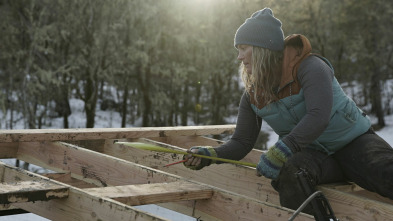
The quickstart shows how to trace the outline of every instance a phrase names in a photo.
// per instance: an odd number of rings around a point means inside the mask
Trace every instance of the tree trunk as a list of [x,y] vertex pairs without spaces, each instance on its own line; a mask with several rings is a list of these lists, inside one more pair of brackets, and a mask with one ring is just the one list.
[[195,112],[194,119],[194,123],[198,125],[200,122],[200,112],[202,111],[202,107],[200,103],[201,90],[201,86],[202,87],[200,83],[198,81],[198,83],[196,87],[195,105],[195,109],[194,114]]
[[222,91],[224,91],[220,88],[223,86],[223,82],[220,76],[219,75],[215,75],[217,76],[213,77],[213,87],[212,102],[213,106],[212,111],[212,124],[214,125],[218,125],[223,123],[222,116],[223,118],[223,116],[220,110],[221,110]]
[[382,105],[381,85],[380,72],[381,71],[377,70],[372,74],[371,79],[371,84],[370,93],[372,108],[372,112],[376,114],[378,121],[377,125],[375,125],[376,129],[378,129],[382,128],[386,125],[385,123],[383,110]]
[[[379,129],[384,127],[385,125],[384,115],[382,105],[382,101],[381,90],[382,92],[381,83],[381,74],[380,67],[375,59],[371,59],[370,65],[372,72],[371,76],[370,95],[371,102],[372,108],[372,112],[376,114],[378,121],[377,125],[374,125],[375,129]],[[365,42],[365,47],[369,50],[369,54],[373,54],[373,52],[378,50],[376,31],[370,30],[369,36]],[[377,24],[376,18],[372,16],[371,18],[371,22],[374,26],[373,29],[375,29]]]
[[94,128],[95,122],[95,116],[96,112],[95,112],[98,95],[97,90],[95,83],[97,79],[96,80],[96,74],[94,74],[95,76],[91,76],[86,79],[85,92],[85,101],[86,121],[86,128]]
[[188,113],[189,99],[189,86],[188,81],[186,81],[184,86],[183,99],[183,106],[181,110],[181,125],[183,126],[187,126],[188,124],[187,119],[188,121]]
[[[61,86],[61,90],[57,95],[55,99],[56,99],[56,107],[55,109],[58,114],[63,117],[63,128],[69,128],[68,116],[72,115],[71,114],[71,109],[68,96],[68,87],[67,83],[65,83],[65,84]],[[63,77],[63,82],[66,82],[67,82],[66,77]]]
[[143,100],[144,108],[142,115],[142,126],[145,127],[151,126],[150,123],[150,117],[152,110],[151,106],[150,89],[150,75],[151,75],[149,66],[145,70],[145,79],[142,78],[142,68],[139,68],[140,72],[137,76],[138,81],[140,85],[143,96]]
[[123,128],[127,127],[126,126],[127,109],[127,103],[129,95],[128,88],[128,82],[127,80],[125,87],[124,86],[123,98],[121,114],[122,115],[121,126]]
[[63,112],[63,127],[65,128],[69,128],[69,125],[68,116],[71,115],[71,109],[68,97],[68,91],[69,90],[65,91],[62,92],[66,94],[63,94],[63,102],[65,110]]
[[69,128],[69,124],[68,117],[67,115],[63,115],[63,126],[65,129]]

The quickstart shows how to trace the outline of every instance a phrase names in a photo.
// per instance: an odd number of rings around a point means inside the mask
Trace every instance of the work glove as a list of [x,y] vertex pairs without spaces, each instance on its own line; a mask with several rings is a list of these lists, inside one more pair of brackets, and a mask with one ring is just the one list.
[[270,148],[267,152],[262,154],[259,162],[257,165],[257,175],[260,176],[264,176],[271,179],[276,179],[278,176],[281,169],[283,165],[288,159],[290,157],[294,154],[293,153],[289,147],[283,142],[280,139],[276,144],[271,147]]
[[[190,155],[184,155],[183,159],[188,159],[187,161],[183,163],[185,167],[189,168],[193,170],[199,170],[206,166],[208,166],[213,163],[217,162],[214,160],[203,158],[198,157],[194,157]],[[190,148],[187,152],[202,155],[208,156],[217,157],[217,154],[213,147],[209,146],[195,146]]]

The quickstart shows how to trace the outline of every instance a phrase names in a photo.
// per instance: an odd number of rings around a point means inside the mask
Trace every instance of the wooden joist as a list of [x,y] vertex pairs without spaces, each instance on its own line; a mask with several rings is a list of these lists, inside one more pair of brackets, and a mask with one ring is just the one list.
[[[18,149],[17,158],[57,172],[71,173],[71,177],[104,187],[110,186],[172,182],[185,179],[182,177],[157,170],[153,168],[134,163],[111,156],[82,148],[69,144],[61,142],[21,142]],[[206,200],[188,200],[180,202],[170,202],[191,209],[191,213],[186,215],[198,214],[202,217],[214,217],[219,219],[224,216],[223,220],[238,216],[236,213],[248,214],[251,217],[265,217],[269,220],[286,220],[292,215],[293,211],[276,205],[267,203],[246,197],[239,194],[233,193],[212,186],[208,186],[213,189],[213,194],[211,198]],[[28,207],[24,204],[21,208],[30,211],[38,210],[46,216],[53,217],[52,211],[57,211],[47,207],[56,201],[51,200],[47,204],[42,202],[40,208],[35,207]],[[70,188],[70,194],[67,200],[71,201],[75,204],[87,203],[85,201],[81,202],[76,201],[73,197],[72,191],[82,192],[90,197],[108,200],[112,199],[96,196],[85,191]],[[312,220],[311,216],[302,214],[299,216],[306,220]],[[218,207],[218,205],[226,205],[217,211],[210,209]],[[39,210],[46,207],[45,211]]]
[[[170,163],[172,156],[168,154],[156,154],[155,157],[148,157],[150,153],[147,151],[143,151],[125,147],[119,147],[108,143],[104,149],[106,154],[133,161],[155,168],[201,182],[209,184],[259,200],[279,205],[279,200],[277,192],[272,188],[268,179],[255,176],[255,169],[247,167],[237,166],[227,164],[223,165],[212,165],[197,172],[188,170],[182,165],[176,165],[166,168],[161,166],[161,160]],[[321,189],[328,198],[336,214],[340,220],[358,220],[362,221],[375,220],[390,220],[386,217],[393,217],[393,201],[362,189],[355,185],[343,185],[338,187],[335,185],[321,186]],[[154,142],[147,139],[141,140],[170,148],[175,148],[171,145],[160,143],[155,143],[156,140],[164,141],[168,139],[154,138]],[[185,210],[185,208],[178,208],[178,205],[162,205],[165,207],[176,210]],[[187,137],[187,144],[194,145],[191,137]],[[198,142],[204,141],[197,137]],[[179,158],[175,158],[174,161],[179,160]],[[130,153],[128,152],[132,152],[132,158]],[[374,205],[379,207],[372,207]],[[363,212],[356,212],[359,210]]]
[[153,137],[182,136],[188,136],[193,135],[197,136],[210,135],[216,135],[226,133],[232,134],[236,125],[215,125],[213,126],[189,126],[167,127],[153,127],[131,128],[92,128],[84,129],[86,128],[70,129],[46,129],[0,130],[0,142],[21,142],[44,141],[70,141],[87,140],[110,139],[123,139],[130,138]]
[[59,199],[55,199],[48,201],[13,203],[12,205],[19,208],[36,214],[43,217],[53,220],[65,221],[74,220],[117,220],[158,221],[164,221],[166,219],[150,214],[108,198],[98,197],[90,194],[80,189],[49,179],[43,176],[8,165],[0,162],[0,179],[4,182],[29,181],[47,182],[64,186],[69,189],[69,194],[67,198]]
[[213,194],[213,190],[206,186],[188,182],[182,181],[177,182],[134,185],[119,186],[95,188],[89,188],[84,190],[91,194],[102,197],[107,197],[121,202],[131,206],[140,205],[161,203],[168,202],[174,202],[186,200],[194,200],[207,199],[211,198]]
[[165,173],[161,173],[157,170],[149,167],[135,164],[121,159],[96,152],[63,142],[24,142],[19,145],[17,157],[19,159],[56,172],[70,173],[72,177],[101,187],[136,184],[158,183],[178,181],[181,178],[177,176],[169,176]]
[[11,158],[16,158],[16,154],[18,150],[18,144],[17,142],[9,143],[1,143],[0,141],[0,159]]
[[22,182],[4,183],[0,183],[0,203],[2,207],[8,207],[12,203],[29,202],[42,201],[46,201],[54,199],[59,199],[68,197],[68,188],[61,185],[56,184],[48,182],[40,181],[39,182],[35,181],[20,181]]
[[39,174],[46,177],[60,182],[72,186],[79,188],[93,188],[98,186],[72,177],[71,178],[71,173],[69,172],[65,173],[57,173]]
[[[180,164],[167,167],[164,167],[164,165],[178,161],[182,159],[183,155],[176,155],[165,153],[157,153],[149,151],[140,150],[135,148],[113,144],[113,141],[107,140],[104,150],[104,154],[112,156],[153,168],[169,173],[174,174],[187,179],[193,180],[227,190],[233,192],[265,202],[279,205],[278,193],[271,187],[270,180],[264,177],[260,177],[256,176],[256,172],[253,168],[229,164],[211,165],[198,171],[194,171],[187,168]],[[148,139],[141,139],[137,141],[146,142],[165,147],[178,149],[180,148],[160,142],[156,142]],[[253,154],[260,156],[261,152],[257,150],[253,150]],[[192,143],[189,139],[188,143]]]
[[350,185],[335,185],[331,184],[327,185],[322,185],[318,187],[325,195],[329,200],[333,210],[343,218],[339,220],[344,220],[348,217],[356,217],[354,220],[366,221],[371,220],[391,220],[393,216],[393,200],[383,197],[375,193],[370,192],[363,189],[354,184]]

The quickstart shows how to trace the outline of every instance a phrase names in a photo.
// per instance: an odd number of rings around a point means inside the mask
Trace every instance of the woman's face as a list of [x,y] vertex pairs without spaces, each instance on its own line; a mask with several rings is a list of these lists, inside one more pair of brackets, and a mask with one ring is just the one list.
[[243,65],[246,70],[247,74],[251,74],[252,72],[252,52],[253,46],[247,45],[240,45],[236,48],[238,48],[238,55],[237,59],[241,61],[242,61]]

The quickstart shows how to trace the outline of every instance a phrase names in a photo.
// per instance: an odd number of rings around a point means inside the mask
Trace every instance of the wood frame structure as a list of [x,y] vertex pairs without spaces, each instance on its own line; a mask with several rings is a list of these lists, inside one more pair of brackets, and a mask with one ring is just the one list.
[[[157,153],[114,144],[115,141],[138,141],[175,149],[185,149],[191,146],[200,145],[218,146],[222,141],[210,138],[213,135],[232,134],[236,125],[219,125],[217,126],[204,126],[104,129],[51,129],[29,130],[0,130],[0,158],[15,158],[50,170],[55,173],[43,174],[34,173],[0,162],[0,213],[7,214],[17,211],[27,211],[52,220],[167,220],[159,216],[137,209],[134,205],[155,204],[203,220],[287,220],[295,211],[279,206],[278,193],[272,188],[268,179],[255,176],[255,168],[228,164],[212,165],[199,171],[192,171],[180,164],[166,167],[164,165],[181,160],[182,156],[166,153]],[[393,201],[362,189],[355,184],[328,184],[319,187],[328,198],[337,217],[341,220],[390,220],[393,216]],[[261,151],[254,150],[242,160],[257,164]],[[302,213],[294,220],[314,220],[312,216]]]

